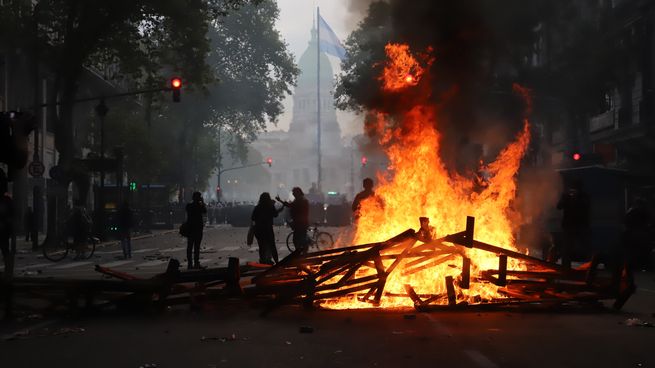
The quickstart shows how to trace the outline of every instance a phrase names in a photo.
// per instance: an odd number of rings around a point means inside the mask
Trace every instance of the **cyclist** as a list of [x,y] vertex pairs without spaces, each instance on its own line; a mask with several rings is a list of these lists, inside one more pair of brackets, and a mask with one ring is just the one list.
[[298,187],[294,187],[292,190],[292,194],[294,197],[294,201],[289,203],[280,199],[279,196],[275,198],[282,203],[285,207],[289,207],[291,219],[292,220],[291,227],[293,231],[293,243],[296,250],[300,250],[302,253],[306,252],[309,245],[307,233],[309,225],[309,202],[305,197],[302,189]]

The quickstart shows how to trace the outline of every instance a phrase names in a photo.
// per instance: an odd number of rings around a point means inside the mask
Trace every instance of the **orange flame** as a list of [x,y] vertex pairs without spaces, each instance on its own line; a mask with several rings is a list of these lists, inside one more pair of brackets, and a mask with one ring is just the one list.
[[[387,240],[409,228],[418,229],[418,217],[424,216],[430,218],[430,225],[434,227],[434,236],[439,237],[462,231],[467,216],[474,216],[476,220],[475,239],[515,250],[514,227],[511,204],[515,197],[517,188],[515,178],[530,140],[529,125],[527,118],[515,140],[500,153],[495,161],[484,167],[486,182],[482,189],[476,188],[475,178],[468,178],[449,172],[440,156],[440,135],[435,107],[427,104],[419,103],[400,117],[395,117],[395,128],[389,128],[391,117],[380,113],[370,114],[378,119],[377,127],[387,127],[381,139],[391,165],[394,169],[391,177],[378,174],[378,185],[375,193],[380,200],[369,198],[361,203],[362,214],[356,225],[355,245]],[[455,259],[407,276],[402,274],[406,260],[390,275],[384,291],[391,294],[405,294],[404,285],[409,284],[420,294],[443,294],[446,289],[444,278],[450,276],[457,278],[460,274],[460,261]],[[418,82],[424,71],[405,45],[389,44],[386,48],[388,59],[381,78],[384,90],[396,92]],[[473,249],[463,249],[464,254],[472,260],[471,276],[477,271],[498,268],[498,259],[496,255]],[[471,288],[460,291],[459,300],[499,297],[496,285],[485,283],[471,283]],[[323,303],[327,308],[370,308],[371,304],[360,302],[353,296]],[[411,298],[383,297],[380,307],[413,306]],[[510,261],[509,269],[523,269],[522,264]],[[406,79],[407,75],[417,76],[411,82]],[[527,95],[527,90],[519,89]]]
[[[388,57],[388,61],[385,66],[382,75],[379,79],[383,81],[383,89],[387,91],[398,91],[408,87],[414,86],[418,84],[424,72],[419,62],[410,52],[408,45],[388,44],[385,48]],[[433,59],[428,59],[424,62],[428,65],[432,63]]]

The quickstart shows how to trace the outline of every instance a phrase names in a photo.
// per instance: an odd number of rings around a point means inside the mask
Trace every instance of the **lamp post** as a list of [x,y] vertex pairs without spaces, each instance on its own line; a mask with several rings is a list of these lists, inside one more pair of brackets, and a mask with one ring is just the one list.
[[104,145],[105,127],[104,121],[109,109],[105,104],[104,99],[101,99],[95,107],[95,111],[98,115],[101,129],[100,140],[100,156],[101,160],[100,175],[100,191],[97,197],[98,203],[96,203],[98,228],[99,232],[104,235],[105,222],[104,219],[104,211],[105,167]]

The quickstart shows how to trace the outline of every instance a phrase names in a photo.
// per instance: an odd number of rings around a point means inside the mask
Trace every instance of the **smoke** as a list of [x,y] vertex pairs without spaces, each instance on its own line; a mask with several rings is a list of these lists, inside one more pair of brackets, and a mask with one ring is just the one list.
[[[380,61],[384,59],[383,48],[386,43],[407,43],[414,53],[431,53],[435,60],[429,67],[429,76],[421,83],[430,83],[426,88],[416,88],[421,91],[430,91],[430,95],[421,97],[438,106],[439,113],[436,123],[442,135],[441,156],[450,169],[463,174],[473,172],[480,159],[489,161],[514,138],[522,125],[526,104],[524,99],[512,91],[512,83],[521,82],[522,70],[530,56],[535,40],[534,30],[541,18],[544,1],[507,0],[500,2],[493,0],[387,0],[383,1],[363,0],[351,0],[349,6],[353,19],[363,19],[351,37],[357,37],[361,51],[360,57],[369,58],[368,62],[353,63],[350,70],[356,77],[343,77],[342,88],[360,105],[369,110],[392,114],[403,112],[402,108],[410,108],[402,96],[388,97],[381,89],[377,77],[380,73]],[[545,193],[540,196],[523,196],[516,201],[525,220],[534,219],[556,199],[551,188],[558,188],[558,177],[550,171],[542,172],[525,172],[521,178],[522,188],[531,193]],[[378,132],[374,119],[368,119],[366,133],[372,135]]]

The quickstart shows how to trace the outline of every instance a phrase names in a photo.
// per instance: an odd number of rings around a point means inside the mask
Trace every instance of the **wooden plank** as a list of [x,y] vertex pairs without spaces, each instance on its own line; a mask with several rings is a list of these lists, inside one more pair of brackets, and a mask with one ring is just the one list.
[[325,293],[318,293],[314,295],[314,300],[326,299],[344,296],[358,291],[365,290],[377,285],[379,281],[375,281],[366,284],[344,289],[334,291]]
[[415,306],[423,304],[423,302],[412,287],[411,285],[405,283],[404,287],[408,295],[412,300],[413,301]]
[[455,291],[454,286],[454,281],[452,276],[446,276],[445,279],[447,293],[448,299],[448,304],[452,306],[455,305],[457,300]]
[[498,283],[497,285],[501,286],[505,286],[507,281],[507,255],[503,254],[499,255],[499,264],[498,279]]
[[470,285],[470,276],[471,262],[470,258],[466,257],[462,257],[462,269],[460,287],[463,289],[469,289]]
[[413,274],[441,264],[447,261],[454,259],[457,255],[455,254],[450,254],[445,256],[428,263],[421,266],[410,269],[407,269],[403,270],[402,275],[405,276]]

